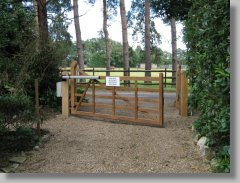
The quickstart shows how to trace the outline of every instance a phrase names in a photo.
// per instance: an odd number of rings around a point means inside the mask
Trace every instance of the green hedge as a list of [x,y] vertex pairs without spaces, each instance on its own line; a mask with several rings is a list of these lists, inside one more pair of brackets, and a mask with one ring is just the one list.
[[230,155],[229,151],[230,147],[230,1],[224,0],[216,0],[212,1],[204,0],[193,0],[193,4],[189,12],[188,20],[185,23],[184,35],[188,50],[188,76],[190,80],[191,89],[190,104],[190,108],[201,111],[200,117],[194,124],[195,129],[203,136],[207,136],[209,140],[208,145],[215,152],[214,157],[217,162],[217,166],[214,167],[214,171],[219,172],[230,172]]

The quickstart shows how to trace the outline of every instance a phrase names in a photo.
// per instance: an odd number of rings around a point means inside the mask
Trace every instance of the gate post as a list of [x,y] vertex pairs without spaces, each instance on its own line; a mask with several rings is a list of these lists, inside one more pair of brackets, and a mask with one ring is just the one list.
[[[71,94],[70,92],[71,96],[71,113],[75,112],[74,111],[75,103],[76,99],[75,94],[76,89],[75,84],[75,79],[70,79]],[[70,66],[71,67],[70,70],[70,75],[72,76],[76,75],[76,73],[77,61],[73,61]]]
[[62,102],[62,115],[66,117],[69,117],[70,113],[69,106],[69,80],[67,79],[66,81],[62,81],[61,84],[62,88],[61,86]]
[[180,75],[181,69],[181,65],[178,65],[176,73],[176,108],[179,109],[179,104],[180,96],[180,92],[181,80]]
[[185,117],[188,116],[188,83],[186,75],[186,71],[181,71],[180,77],[181,82],[180,91],[180,100],[179,113],[180,115]]
[[163,81],[163,73],[160,73],[159,76],[159,122],[162,128],[164,125],[164,93],[163,86],[164,88]]

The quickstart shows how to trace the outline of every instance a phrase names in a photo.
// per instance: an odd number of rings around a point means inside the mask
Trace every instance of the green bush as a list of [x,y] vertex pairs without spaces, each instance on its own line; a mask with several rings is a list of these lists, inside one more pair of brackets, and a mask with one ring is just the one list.
[[77,93],[82,94],[84,91],[84,89],[79,87],[77,89]]
[[57,111],[60,110],[61,106],[61,98],[56,96],[56,92],[55,89],[51,89],[49,88],[45,90],[42,94],[39,100],[40,100],[40,104],[46,107],[48,107],[52,109],[53,111]]
[[28,96],[21,94],[16,94],[12,95],[11,93],[0,96],[0,131],[1,131],[9,127],[13,127],[18,128],[19,126],[27,124],[33,121],[34,121],[34,107],[31,100]]
[[188,68],[187,72],[191,86],[190,107],[202,112],[198,120],[194,122],[194,127],[202,136],[206,136],[209,140],[208,145],[214,152],[214,158],[217,162],[217,165],[212,168],[216,172],[230,172],[230,155],[229,151],[230,147],[230,51],[230,2],[225,0],[208,1],[206,0],[192,0],[193,3],[189,13],[188,19],[185,23],[184,37],[186,41],[188,50],[187,54],[188,58]]
[[7,131],[0,133],[0,139],[1,137],[0,146],[0,151],[3,152],[16,152],[30,150],[39,142],[39,138],[36,133],[36,131],[30,128],[25,128],[21,127],[17,129],[15,130],[17,131]]
[[25,149],[29,149],[39,141],[39,138],[35,131],[36,130],[34,130],[30,128],[25,128],[21,127],[16,130],[16,138],[15,140],[19,142],[25,142],[25,143],[18,146],[16,148],[20,150]]

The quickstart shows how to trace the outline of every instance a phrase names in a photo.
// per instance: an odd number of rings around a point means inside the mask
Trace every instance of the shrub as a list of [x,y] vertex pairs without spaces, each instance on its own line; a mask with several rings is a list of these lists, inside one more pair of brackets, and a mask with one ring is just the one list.
[[230,148],[230,71],[229,73],[230,64],[230,2],[225,0],[208,1],[204,0],[192,0],[193,3],[189,13],[188,19],[185,24],[186,25],[184,34],[188,49],[188,75],[191,87],[190,106],[202,112],[198,120],[194,122],[194,127],[202,136],[206,136],[209,140],[208,145],[215,153],[215,159],[218,164],[214,167],[214,171],[219,172],[230,172],[230,154],[228,149]]
[[0,131],[11,127],[18,128],[19,126],[27,124],[34,120],[34,107],[31,101],[31,100],[28,96],[21,94],[16,94],[12,95],[11,93],[0,96]]
[[1,137],[0,146],[0,152],[16,152],[30,150],[34,147],[39,140],[39,138],[34,130],[30,128],[25,128],[21,127],[17,129],[15,130],[17,131],[7,131],[0,133],[0,139]]

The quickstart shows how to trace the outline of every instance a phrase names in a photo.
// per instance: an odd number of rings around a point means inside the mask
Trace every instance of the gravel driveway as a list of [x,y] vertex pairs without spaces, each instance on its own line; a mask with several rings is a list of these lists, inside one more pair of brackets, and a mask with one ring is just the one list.
[[18,168],[17,172],[58,173],[210,173],[209,165],[202,157],[196,145],[194,146],[191,129],[191,124],[196,118],[196,116],[186,117],[180,117],[174,106],[173,100],[165,99],[165,128],[161,128],[114,123],[70,116],[67,120],[60,115],[44,123],[43,127],[49,130],[51,134],[50,140],[38,151],[34,151],[27,161]]

